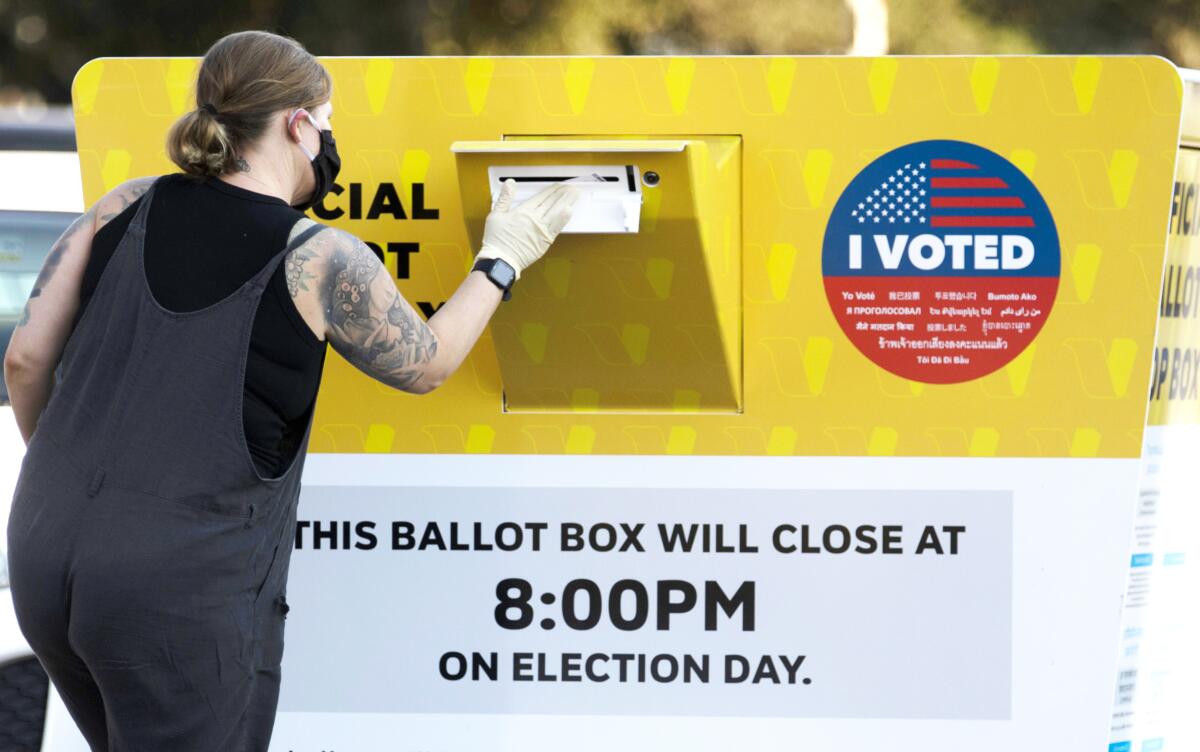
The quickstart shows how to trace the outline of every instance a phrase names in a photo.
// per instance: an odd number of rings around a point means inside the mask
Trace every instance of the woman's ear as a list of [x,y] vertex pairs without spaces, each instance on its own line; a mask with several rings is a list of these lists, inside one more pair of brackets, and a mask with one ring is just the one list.
[[302,118],[306,119],[309,115],[308,111],[303,108],[299,108],[288,115],[286,120],[289,137],[296,143],[302,143],[302,139],[299,122]]

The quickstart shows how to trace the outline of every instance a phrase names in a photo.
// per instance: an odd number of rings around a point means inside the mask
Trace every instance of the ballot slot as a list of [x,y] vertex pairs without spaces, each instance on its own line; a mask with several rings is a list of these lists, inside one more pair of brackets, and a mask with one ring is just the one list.
[[557,182],[569,182],[578,189],[580,194],[573,209],[571,218],[561,231],[566,234],[583,233],[634,233],[638,231],[642,202],[640,172],[635,164],[619,165],[496,165],[488,167],[489,185],[494,206],[503,181],[511,179],[515,184],[513,206],[518,205]]
[[526,270],[488,324],[501,375],[499,408],[503,412],[741,413],[742,409],[741,168],[741,136],[732,135],[605,136],[509,134],[497,141],[459,141],[452,144],[468,241],[478,249],[487,215],[493,208],[505,178],[515,181],[514,207],[561,180],[580,188],[572,216],[545,257]]

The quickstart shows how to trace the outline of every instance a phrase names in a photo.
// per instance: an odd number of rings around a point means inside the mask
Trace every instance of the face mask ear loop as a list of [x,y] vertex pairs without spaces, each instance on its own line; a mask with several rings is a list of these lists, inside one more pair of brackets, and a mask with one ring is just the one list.
[[[296,117],[299,113],[304,112],[311,124],[312,124],[316,127],[315,121],[312,116],[302,109],[297,109],[289,118],[288,125],[289,131],[295,121]],[[307,149],[302,142],[297,142],[297,143],[311,163],[317,157]]]

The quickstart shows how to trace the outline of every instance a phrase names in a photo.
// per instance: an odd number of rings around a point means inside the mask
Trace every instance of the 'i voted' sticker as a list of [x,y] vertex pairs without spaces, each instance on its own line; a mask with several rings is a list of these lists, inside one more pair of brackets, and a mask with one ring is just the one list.
[[1032,182],[1008,160],[985,148],[961,141],[931,140],[904,145],[876,159],[854,178],[835,205],[825,233],[822,268],[827,298],[840,327],[859,350],[874,363],[898,376],[926,383],[955,383],[979,378],[1007,364],[1030,344],[1049,316],[1059,285],[1060,251],[1058,235],[1050,210]]

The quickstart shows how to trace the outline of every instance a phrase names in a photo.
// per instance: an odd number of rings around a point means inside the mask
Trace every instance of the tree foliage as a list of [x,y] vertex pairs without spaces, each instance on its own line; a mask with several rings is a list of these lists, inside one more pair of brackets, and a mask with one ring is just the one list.
[[[212,0],[201,3],[167,3],[144,0],[0,0],[0,102],[15,92],[31,92],[49,102],[68,103],[70,82],[82,63],[99,56],[199,56],[222,34],[248,28],[265,29],[297,38],[317,55],[626,54],[838,54],[849,48],[854,20],[844,0],[407,0],[391,3],[362,0],[307,2],[303,0]],[[1184,66],[1200,66],[1200,0],[889,0],[889,51],[908,54],[967,53],[1159,53]]]

